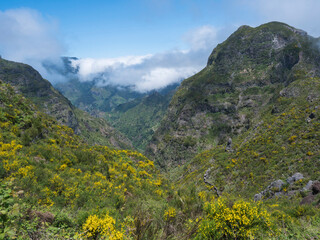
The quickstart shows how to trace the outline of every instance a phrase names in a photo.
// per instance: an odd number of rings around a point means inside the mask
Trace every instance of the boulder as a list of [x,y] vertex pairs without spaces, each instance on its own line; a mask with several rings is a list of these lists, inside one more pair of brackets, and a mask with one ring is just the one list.
[[286,184],[281,180],[277,180],[273,182],[268,186],[268,190],[269,189],[274,192],[278,192],[282,190],[282,187]]
[[254,196],[254,201],[260,201],[262,198],[262,194],[260,193],[256,194]]
[[229,151],[227,152],[232,151],[232,139],[230,138],[229,137],[226,148],[225,147],[225,151]]
[[299,173],[295,173],[295,174],[288,178],[287,177],[287,181],[286,179],[287,183],[291,185],[292,184],[295,182],[300,180],[304,178],[303,175],[304,174]]

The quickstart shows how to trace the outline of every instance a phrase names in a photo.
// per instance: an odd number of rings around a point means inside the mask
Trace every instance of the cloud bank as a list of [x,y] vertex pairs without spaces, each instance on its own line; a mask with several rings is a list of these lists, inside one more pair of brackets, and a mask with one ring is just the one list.
[[207,59],[213,48],[217,43],[218,31],[211,26],[203,26],[187,33],[182,37],[189,46],[189,50],[174,50],[158,54],[141,56],[131,56],[109,59],[96,59],[88,58],[71,60],[72,67],[78,70],[77,74],[80,81],[90,81],[95,80],[97,85],[101,86],[110,85],[131,87],[134,91],[143,92],[160,89],[172,84],[177,83],[201,70],[206,64]]
[[176,83],[194,74],[203,68],[206,64],[207,59],[214,46],[218,43],[217,39],[218,31],[214,27],[207,25],[191,30],[181,37],[188,47],[188,50],[172,50],[152,55],[136,56],[126,56],[117,58],[95,59],[91,58],[75,59],[71,59],[71,66],[78,71],[71,71],[60,58],[66,53],[66,49],[62,41],[56,36],[59,36],[59,27],[56,21],[45,17],[38,12],[32,9],[21,8],[4,11],[0,11],[0,54],[6,59],[26,63],[31,65],[41,73],[43,77],[54,83],[66,81],[71,78],[77,78],[81,81],[95,81],[98,86],[112,85],[122,87],[130,87],[134,90],[144,92],[163,88],[171,84]]

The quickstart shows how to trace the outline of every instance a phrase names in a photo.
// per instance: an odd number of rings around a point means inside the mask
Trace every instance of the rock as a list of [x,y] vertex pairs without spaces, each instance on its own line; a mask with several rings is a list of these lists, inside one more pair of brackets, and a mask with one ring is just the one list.
[[286,179],[287,183],[291,185],[292,184],[295,182],[300,180],[304,178],[302,174],[300,173],[295,173],[295,174],[288,178],[287,177],[287,181]]
[[312,189],[312,194],[315,195],[319,193],[320,193],[320,182],[319,181],[314,181],[316,182],[313,182],[312,187],[311,191]]
[[313,182],[311,179],[302,190],[304,191],[308,191],[311,190],[313,183]]
[[226,148],[225,147],[225,151],[232,151],[232,146],[231,148],[232,143],[232,139],[230,138],[229,137]]
[[273,195],[276,197],[279,197],[283,195],[283,192],[277,192]]
[[262,198],[262,194],[260,193],[256,194],[254,196],[254,201],[260,201]]
[[307,204],[311,204],[314,200],[314,195],[309,195],[305,197],[301,200],[300,205]]
[[315,118],[315,114],[313,113],[312,112],[309,116],[310,120],[311,119]]
[[282,188],[285,183],[281,180],[277,180],[273,182],[268,186],[268,190],[269,189],[274,192],[278,192],[282,190]]

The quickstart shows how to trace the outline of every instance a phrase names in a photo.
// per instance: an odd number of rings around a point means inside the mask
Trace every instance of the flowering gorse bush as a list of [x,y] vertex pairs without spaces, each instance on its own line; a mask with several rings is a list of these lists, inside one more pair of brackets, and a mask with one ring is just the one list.
[[97,215],[93,215],[89,216],[84,224],[83,223],[82,230],[85,232],[82,234],[85,238],[92,239],[101,239],[116,240],[120,240],[124,238],[124,232],[120,231],[115,228],[116,221],[107,213],[103,218],[99,218]]
[[271,235],[272,223],[270,214],[259,205],[241,200],[237,201],[232,206],[228,206],[226,200],[220,198],[215,201],[205,203],[204,209],[206,214],[199,227],[196,239],[253,239],[257,232],[269,232]]

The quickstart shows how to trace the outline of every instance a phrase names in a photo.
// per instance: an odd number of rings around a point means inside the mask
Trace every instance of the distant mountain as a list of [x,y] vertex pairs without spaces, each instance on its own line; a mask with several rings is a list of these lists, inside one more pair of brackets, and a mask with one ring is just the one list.
[[[204,69],[195,75],[183,81],[178,90],[173,97],[165,117],[152,139],[147,149],[147,154],[150,158],[155,159],[163,166],[175,165],[185,163],[200,152],[221,144],[226,144],[229,138],[233,139],[242,134],[254,131],[264,121],[264,117],[269,110],[277,114],[283,112],[284,108],[279,101],[284,98],[285,88],[295,89],[290,85],[299,80],[302,87],[303,81],[306,85],[310,82],[308,78],[320,77],[320,63],[319,40],[310,36],[305,32],[282,23],[272,22],[255,28],[247,26],[242,26],[225,41],[217,46],[209,57],[207,65]],[[295,96],[294,92],[289,95]]]
[[92,117],[88,114],[74,107],[71,102],[52,86],[50,82],[42,78],[38,72],[30,66],[25,64],[4,60],[6,59],[0,59],[0,79],[7,83],[11,84],[16,90],[34,102],[41,110],[57,119],[59,123],[72,128],[76,133],[84,136],[89,143],[93,144],[97,143],[122,148],[129,148],[132,146],[129,140],[127,139],[108,124],[106,120]]

